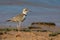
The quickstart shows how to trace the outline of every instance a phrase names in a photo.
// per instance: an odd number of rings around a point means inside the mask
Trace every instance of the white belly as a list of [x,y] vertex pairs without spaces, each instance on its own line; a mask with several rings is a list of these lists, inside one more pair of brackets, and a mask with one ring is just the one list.
[[23,18],[24,20],[26,16],[23,16]]

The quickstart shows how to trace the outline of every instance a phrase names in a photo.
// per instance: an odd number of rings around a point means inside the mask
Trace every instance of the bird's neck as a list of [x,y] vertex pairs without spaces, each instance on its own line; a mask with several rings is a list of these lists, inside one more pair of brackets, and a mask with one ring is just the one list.
[[23,14],[26,15],[28,15],[26,14],[28,13],[23,11]]

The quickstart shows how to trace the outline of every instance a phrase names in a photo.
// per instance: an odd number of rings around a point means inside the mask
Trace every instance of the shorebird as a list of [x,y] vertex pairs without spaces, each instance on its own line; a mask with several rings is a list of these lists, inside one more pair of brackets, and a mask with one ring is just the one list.
[[17,29],[20,30],[19,26],[20,27],[21,27],[21,23],[26,19],[27,14],[30,10],[28,8],[24,8],[21,13],[13,17],[12,18],[7,20],[7,22],[17,22]]

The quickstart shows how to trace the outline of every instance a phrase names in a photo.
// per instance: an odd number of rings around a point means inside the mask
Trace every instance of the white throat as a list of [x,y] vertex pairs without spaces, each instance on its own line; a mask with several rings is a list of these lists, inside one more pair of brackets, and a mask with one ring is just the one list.
[[23,11],[23,14],[27,15],[26,14],[28,13]]

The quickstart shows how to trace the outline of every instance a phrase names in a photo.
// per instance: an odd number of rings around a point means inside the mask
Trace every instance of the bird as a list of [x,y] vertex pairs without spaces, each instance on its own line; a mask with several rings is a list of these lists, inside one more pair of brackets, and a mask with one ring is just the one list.
[[21,13],[5,21],[10,22],[17,22],[17,29],[19,32],[20,29],[20,25],[21,27],[22,22],[24,22],[24,20],[25,20],[27,15],[30,10],[28,8],[24,8]]

